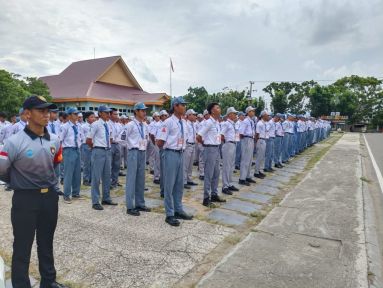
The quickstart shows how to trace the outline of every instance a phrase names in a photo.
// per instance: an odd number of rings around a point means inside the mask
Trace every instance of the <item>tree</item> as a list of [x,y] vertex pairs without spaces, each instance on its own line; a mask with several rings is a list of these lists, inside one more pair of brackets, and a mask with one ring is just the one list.
[[272,111],[275,113],[284,113],[288,111],[289,105],[289,95],[293,90],[295,87],[296,83],[288,82],[273,82],[266,86],[263,90],[263,91],[269,94],[272,99],[271,104]]
[[52,98],[49,95],[49,90],[46,84],[36,78],[31,77],[23,78],[17,74],[10,73],[4,70],[0,70],[0,111],[5,111],[9,115],[16,114],[21,106],[23,102],[29,95],[34,94],[46,97],[48,101]]
[[332,93],[331,89],[327,86],[322,86],[317,84],[309,90],[309,97],[310,103],[309,101],[308,107],[311,111],[311,115],[315,117],[318,117],[324,115],[330,115],[331,109],[332,97]]
[[379,115],[383,105],[382,102],[382,81],[374,77],[362,77],[355,75],[350,75],[352,76],[342,78],[336,81],[333,85],[337,90],[338,94],[337,102],[339,99],[338,108],[340,109],[345,108],[339,104],[348,105],[347,101],[340,102],[340,100],[347,98],[353,102],[353,112],[351,116],[350,122],[355,123],[362,122],[370,124],[374,116]]
[[200,87],[194,87],[196,88],[189,87],[188,89],[188,93],[184,96],[185,100],[189,103],[188,105],[188,109],[192,109],[199,113],[202,113],[206,107],[208,103],[209,99],[209,95],[206,89],[202,86]]

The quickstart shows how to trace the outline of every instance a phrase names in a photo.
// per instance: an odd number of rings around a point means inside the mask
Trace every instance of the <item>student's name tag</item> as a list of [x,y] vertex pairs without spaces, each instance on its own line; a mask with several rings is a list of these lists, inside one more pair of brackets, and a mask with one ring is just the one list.
[[178,138],[177,143],[177,147],[181,147],[182,148],[184,143],[184,139],[182,138]]
[[216,137],[217,144],[218,142],[220,145],[221,141],[221,136],[219,133]]
[[238,142],[240,141],[240,135],[237,131],[235,134],[235,141]]
[[141,141],[140,139],[139,146],[139,150],[144,151],[146,150],[147,146],[147,141],[146,139],[142,139]]

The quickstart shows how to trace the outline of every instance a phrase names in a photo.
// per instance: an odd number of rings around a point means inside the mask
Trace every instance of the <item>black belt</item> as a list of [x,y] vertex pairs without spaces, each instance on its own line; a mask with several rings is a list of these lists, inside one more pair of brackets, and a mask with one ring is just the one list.
[[112,148],[108,147],[103,147],[97,146],[92,148],[96,149],[109,150]]
[[202,145],[205,147],[218,147],[221,145],[204,144]]
[[236,142],[234,141],[227,141],[224,143],[229,143],[236,144]]
[[64,147],[63,149],[65,150],[66,149],[80,149],[77,147]]
[[132,150],[139,150],[139,148],[132,148],[128,149],[129,151]]
[[185,142],[189,145],[194,145],[196,143]]
[[283,137],[285,136],[281,136],[277,135],[276,137]]
[[255,137],[251,136],[243,135],[244,138],[253,138]]
[[262,140],[266,140],[268,139],[262,138],[258,138]]
[[54,188],[52,187],[46,187],[48,188],[44,188],[28,189],[15,189],[13,190],[17,193],[23,192],[28,193],[37,193],[35,192],[39,193],[44,194],[48,192]]
[[275,136],[273,137],[270,136],[269,138],[275,138]]
[[181,150],[183,149],[179,150],[166,148],[165,150],[179,153],[183,153],[185,151]]

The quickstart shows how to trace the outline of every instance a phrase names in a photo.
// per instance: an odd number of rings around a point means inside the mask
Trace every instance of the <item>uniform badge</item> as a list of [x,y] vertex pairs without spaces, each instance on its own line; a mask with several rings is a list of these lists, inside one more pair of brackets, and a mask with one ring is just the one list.
[[53,146],[51,146],[50,149],[51,154],[54,155],[55,155],[56,151],[56,148]]
[[29,150],[26,150],[25,154],[27,158],[32,158],[33,156],[33,150],[31,149],[27,149]]
[[163,127],[161,131],[164,132],[166,132],[166,127]]

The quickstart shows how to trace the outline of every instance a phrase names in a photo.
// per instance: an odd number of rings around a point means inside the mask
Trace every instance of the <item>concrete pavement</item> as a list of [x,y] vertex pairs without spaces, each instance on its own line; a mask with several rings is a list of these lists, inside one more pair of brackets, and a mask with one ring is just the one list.
[[365,244],[361,164],[359,134],[345,134],[303,180],[264,220],[217,265],[199,282],[198,287],[279,287],[292,287],[296,288],[319,287],[327,288],[332,287],[368,287],[367,273],[368,269]]

